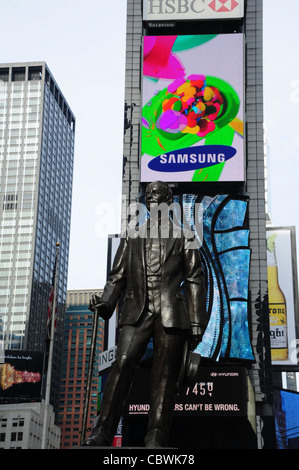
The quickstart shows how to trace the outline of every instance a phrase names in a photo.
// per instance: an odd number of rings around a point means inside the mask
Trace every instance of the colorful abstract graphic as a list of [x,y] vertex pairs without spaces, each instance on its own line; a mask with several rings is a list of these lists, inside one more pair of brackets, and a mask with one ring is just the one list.
[[244,181],[243,124],[243,38],[241,34],[230,35],[155,36],[144,36],[142,136],[141,181],[152,181],[157,179],[168,181]]

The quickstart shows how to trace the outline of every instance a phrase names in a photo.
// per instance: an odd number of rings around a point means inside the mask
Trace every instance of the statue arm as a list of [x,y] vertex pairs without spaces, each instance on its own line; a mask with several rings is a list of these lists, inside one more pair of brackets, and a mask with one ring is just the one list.
[[184,254],[185,280],[184,285],[188,310],[191,326],[191,349],[194,349],[201,340],[207,324],[206,299],[205,279],[202,267],[201,258],[198,248],[194,247],[194,243],[192,243],[191,248],[187,246],[185,247]]

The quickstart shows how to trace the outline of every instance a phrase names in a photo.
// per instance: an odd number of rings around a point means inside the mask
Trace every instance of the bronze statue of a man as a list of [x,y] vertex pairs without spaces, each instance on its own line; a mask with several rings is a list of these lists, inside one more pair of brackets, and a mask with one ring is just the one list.
[[[115,259],[101,298],[93,298],[90,309],[98,308],[100,316],[105,319],[110,318],[122,294],[125,293],[119,324],[121,329],[117,346],[117,357],[111,368],[104,390],[100,414],[92,436],[85,441],[84,446],[111,446],[121,415],[123,406],[129,391],[135,370],[142,358],[152,337],[153,347],[152,384],[147,432],[145,438],[145,447],[163,447],[167,445],[169,432],[186,343],[192,344],[191,349],[195,348],[202,338],[207,322],[204,278],[199,250],[191,243],[193,235],[190,231],[189,236],[182,230],[178,236],[177,228],[173,237],[173,222],[168,218],[169,230],[166,237],[158,230],[153,238],[149,227],[151,219],[147,222],[148,236],[122,237]],[[172,204],[172,191],[166,183],[155,182],[148,185],[146,191],[146,204],[148,208],[164,203]],[[158,226],[163,222],[158,218]]]

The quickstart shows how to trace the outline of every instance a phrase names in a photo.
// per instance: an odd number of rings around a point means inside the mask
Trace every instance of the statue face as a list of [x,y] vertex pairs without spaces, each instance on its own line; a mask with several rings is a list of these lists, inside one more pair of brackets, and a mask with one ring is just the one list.
[[145,198],[147,209],[149,210],[151,204],[170,203],[170,198],[171,194],[170,189],[166,183],[163,183],[158,181],[149,184],[146,189]]

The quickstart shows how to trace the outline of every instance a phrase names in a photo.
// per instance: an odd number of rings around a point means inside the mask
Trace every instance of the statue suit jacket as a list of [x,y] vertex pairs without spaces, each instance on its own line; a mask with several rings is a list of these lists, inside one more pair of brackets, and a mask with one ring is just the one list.
[[[164,259],[162,259],[161,292],[161,314],[163,326],[169,328],[190,329],[190,325],[205,328],[207,323],[205,285],[201,262],[201,258],[198,248],[194,248],[194,244],[189,243],[194,241],[193,234],[187,237],[182,232],[180,237],[171,237],[163,239],[164,247]],[[141,237],[133,238],[127,236],[121,238],[120,244],[114,260],[113,268],[110,273],[102,295],[102,301],[109,303],[113,312],[121,296],[125,292],[120,321],[120,326],[127,325],[132,325],[136,323],[144,310],[146,299],[146,258],[145,249],[146,239]]]

